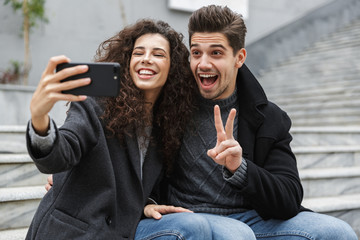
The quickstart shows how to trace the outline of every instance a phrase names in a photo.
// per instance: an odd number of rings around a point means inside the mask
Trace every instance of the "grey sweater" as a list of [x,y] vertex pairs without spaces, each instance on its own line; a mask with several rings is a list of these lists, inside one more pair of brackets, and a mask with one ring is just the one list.
[[[233,95],[226,99],[216,101],[199,98],[200,105],[199,110],[194,117],[195,128],[189,128],[184,137],[179,157],[175,163],[173,172],[169,180],[168,203],[172,205],[185,207],[196,212],[205,212],[226,215],[242,211],[245,207],[243,198],[238,190],[247,184],[247,164],[245,158],[237,171],[233,175],[224,167],[214,162],[211,158],[207,156],[207,150],[213,148],[216,144],[217,139],[216,130],[214,124],[214,115],[213,110],[215,104],[220,105],[222,120],[225,126],[229,112],[233,108],[238,109],[236,90]],[[233,133],[236,140],[238,129],[237,123],[238,115],[235,116]]]

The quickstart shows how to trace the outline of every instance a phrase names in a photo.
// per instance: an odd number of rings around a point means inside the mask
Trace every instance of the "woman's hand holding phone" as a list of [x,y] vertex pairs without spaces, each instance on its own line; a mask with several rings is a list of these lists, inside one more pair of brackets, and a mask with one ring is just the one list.
[[58,72],[54,72],[58,64],[70,62],[70,59],[65,56],[55,56],[50,59],[47,66],[33,95],[30,104],[31,119],[33,127],[39,135],[45,135],[49,127],[49,119],[48,114],[55,104],[57,102],[62,100],[67,101],[82,101],[86,99],[86,96],[80,95],[65,94],[64,91],[88,85],[91,81],[90,78],[78,79],[79,80],[61,82],[65,79],[71,76],[87,72],[89,67],[86,65],[80,65],[73,67],[64,69]]

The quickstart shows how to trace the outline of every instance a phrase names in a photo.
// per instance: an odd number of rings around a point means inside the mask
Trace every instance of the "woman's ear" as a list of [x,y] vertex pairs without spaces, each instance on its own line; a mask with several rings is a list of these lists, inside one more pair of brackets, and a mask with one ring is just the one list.
[[236,60],[237,59],[235,67],[240,68],[244,63],[246,59],[247,53],[245,49],[246,48],[242,48],[237,52],[236,56]]

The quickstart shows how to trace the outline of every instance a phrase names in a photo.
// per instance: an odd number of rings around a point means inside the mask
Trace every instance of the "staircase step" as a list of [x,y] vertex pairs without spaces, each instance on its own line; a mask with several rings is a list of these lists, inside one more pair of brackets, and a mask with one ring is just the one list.
[[357,114],[356,116],[350,115],[346,115],[345,113],[338,115],[316,116],[307,116],[303,117],[299,116],[295,118],[294,116],[293,118],[290,112],[289,115],[292,120],[294,126],[330,126],[335,124],[340,125],[346,126],[359,125],[360,119],[360,118]]
[[[295,147],[317,146],[340,145],[355,145],[360,144],[360,126],[321,126],[317,127],[311,126],[313,127],[292,127],[290,131],[293,137],[292,146]],[[304,151],[305,149],[301,150],[299,147],[298,151]]]
[[316,212],[317,212],[333,216],[343,220],[348,223],[349,223],[359,237],[360,235],[360,194],[353,194],[351,195],[344,195],[333,197],[325,197],[304,199],[302,205]]
[[292,148],[295,155],[297,159],[297,164],[299,169],[307,169],[314,168],[312,169],[327,168],[338,168],[345,167],[360,166],[360,145],[346,145],[340,146],[336,145],[330,146],[298,146]]
[[14,187],[27,186],[44,185],[46,182],[47,175],[40,173],[31,159],[27,154],[0,154],[0,177],[2,180],[0,183],[0,187]]
[[13,229],[0,231],[0,240],[24,240],[26,236],[28,229],[29,228],[20,228],[16,229]]
[[304,198],[313,198],[325,196],[334,196],[348,194],[360,194],[360,166],[358,167],[337,168],[307,169],[303,169],[299,171],[300,176],[304,190]]
[[355,209],[360,209],[360,194],[350,194],[348,195],[344,195],[333,197],[329,197],[309,198],[305,198],[302,203],[303,206],[312,210],[316,212],[323,213],[328,213],[341,211],[345,211]]
[[6,126],[2,125],[1,127],[0,125],[0,153],[25,153],[27,152],[26,145],[26,141],[25,136],[26,126],[11,126],[13,125]]
[[0,188],[0,210],[1,214],[0,223],[0,230],[20,228],[28,227],[29,226],[37,208],[41,199],[46,192],[44,186],[35,186],[33,187],[28,187],[6,188]]

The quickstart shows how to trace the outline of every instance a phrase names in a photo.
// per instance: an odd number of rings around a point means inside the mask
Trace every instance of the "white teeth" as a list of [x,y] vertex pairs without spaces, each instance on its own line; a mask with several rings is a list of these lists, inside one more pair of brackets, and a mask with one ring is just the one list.
[[204,74],[199,74],[200,77],[205,78],[216,77],[216,75]]
[[154,73],[152,71],[148,70],[141,70],[140,69],[139,74],[145,74],[143,75],[147,74],[145,75],[151,75]]

